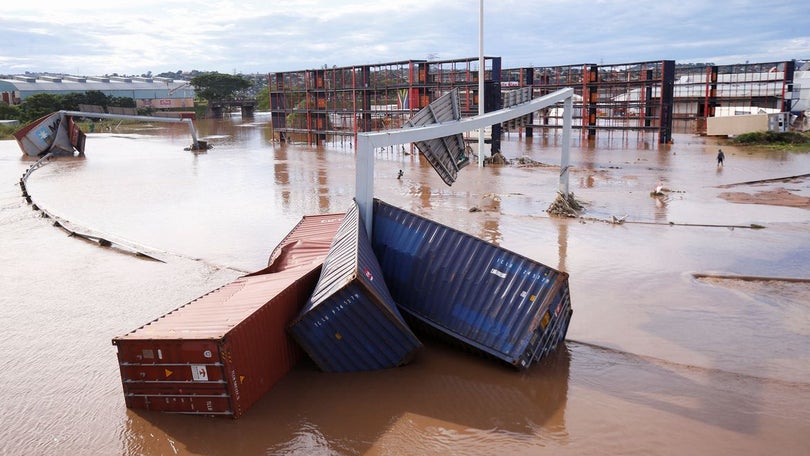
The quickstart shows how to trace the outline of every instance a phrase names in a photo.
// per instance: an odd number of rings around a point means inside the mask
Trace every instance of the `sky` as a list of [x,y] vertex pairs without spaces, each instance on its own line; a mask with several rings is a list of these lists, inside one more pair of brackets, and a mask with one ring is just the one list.
[[[89,76],[110,74],[129,75],[197,70],[236,74],[264,73],[424,59],[447,60],[479,56],[479,0],[304,0],[294,1],[272,0],[160,0],[59,2],[51,0],[6,0],[0,10],[0,74],[47,72]],[[552,0],[542,1],[484,0],[484,55],[502,57],[502,68],[549,66],[589,63],[616,64],[667,59],[683,63],[731,64],[810,59],[810,17],[801,1],[613,0]]]

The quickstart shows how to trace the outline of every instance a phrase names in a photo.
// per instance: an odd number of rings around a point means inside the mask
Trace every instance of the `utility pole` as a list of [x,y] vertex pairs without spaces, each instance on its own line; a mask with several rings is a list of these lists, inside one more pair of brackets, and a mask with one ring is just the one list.
[[[485,111],[485,96],[484,98],[485,85],[484,80],[485,76],[483,42],[484,44],[483,33],[483,0],[479,0],[479,59],[478,92],[478,112],[479,116],[483,115]],[[483,167],[484,163],[484,137],[485,127],[481,127],[478,132],[478,161],[479,167]]]

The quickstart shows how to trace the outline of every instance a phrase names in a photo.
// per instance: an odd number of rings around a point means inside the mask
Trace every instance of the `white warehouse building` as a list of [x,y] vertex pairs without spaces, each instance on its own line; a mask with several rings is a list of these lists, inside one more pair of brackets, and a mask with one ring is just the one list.
[[59,95],[97,91],[109,96],[131,98],[135,101],[137,108],[168,109],[194,108],[194,88],[186,81],[157,77],[125,77],[113,76],[93,77],[60,75],[56,76],[35,75],[16,75],[0,79],[0,101],[13,105],[18,105],[29,96],[45,93]]

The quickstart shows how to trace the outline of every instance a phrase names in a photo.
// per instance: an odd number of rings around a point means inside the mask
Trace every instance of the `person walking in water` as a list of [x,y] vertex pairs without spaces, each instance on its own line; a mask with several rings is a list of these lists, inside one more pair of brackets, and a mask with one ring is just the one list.
[[717,164],[720,168],[721,167],[725,164],[724,163],[725,156],[721,148],[718,150],[717,159]]

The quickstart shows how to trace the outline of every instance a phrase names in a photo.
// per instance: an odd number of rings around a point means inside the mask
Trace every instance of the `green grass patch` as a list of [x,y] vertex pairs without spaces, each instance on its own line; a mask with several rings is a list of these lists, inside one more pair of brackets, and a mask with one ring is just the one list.
[[0,140],[14,139],[13,133],[22,127],[20,126],[14,126],[0,125]]
[[786,149],[804,151],[810,151],[810,135],[793,132],[783,132],[785,133],[766,131],[741,134],[731,140],[732,144],[743,146],[753,145],[760,146],[765,146],[771,148]]

